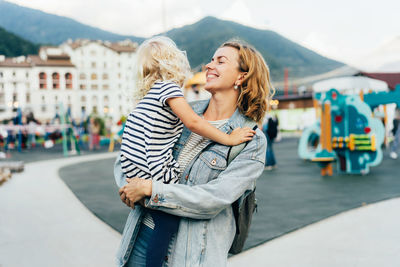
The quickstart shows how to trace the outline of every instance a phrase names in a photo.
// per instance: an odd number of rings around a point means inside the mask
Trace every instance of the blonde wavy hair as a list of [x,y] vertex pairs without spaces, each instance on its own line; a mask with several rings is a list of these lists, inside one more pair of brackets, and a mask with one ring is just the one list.
[[272,97],[275,92],[275,88],[271,85],[269,68],[260,53],[254,48],[240,40],[234,40],[223,43],[220,47],[231,47],[238,50],[239,60],[238,59],[239,67],[239,71],[248,73],[244,77],[244,79],[240,87],[240,94],[237,103],[240,112],[258,123],[262,121],[266,113],[269,109],[269,103]]
[[135,94],[135,99],[142,99],[148,92],[155,82],[169,81],[177,84],[182,87],[184,83],[191,75],[190,66],[185,51],[179,50],[174,42],[170,38],[163,36],[157,36],[144,41],[139,47],[137,52],[136,79],[137,90]]

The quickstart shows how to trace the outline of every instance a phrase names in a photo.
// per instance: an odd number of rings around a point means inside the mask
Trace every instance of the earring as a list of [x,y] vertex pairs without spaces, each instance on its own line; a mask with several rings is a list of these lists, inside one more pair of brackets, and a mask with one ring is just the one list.
[[234,89],[237,90],[238,90],[238,86],[236,85],[234,85]]

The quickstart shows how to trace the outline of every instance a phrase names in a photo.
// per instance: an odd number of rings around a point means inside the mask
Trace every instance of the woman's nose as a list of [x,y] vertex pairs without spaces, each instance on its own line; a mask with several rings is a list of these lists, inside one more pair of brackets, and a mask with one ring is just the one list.
[[210,62],[208,64],[207,63],[205,67],[208,71],[208,69],[212,69],[212,61]]

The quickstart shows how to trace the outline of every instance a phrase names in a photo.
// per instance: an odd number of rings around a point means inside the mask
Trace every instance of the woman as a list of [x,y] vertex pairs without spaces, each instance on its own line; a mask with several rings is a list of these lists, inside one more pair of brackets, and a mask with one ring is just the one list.
[[[181,217],[178,233],[170,246],[169,254],[166,258],[167,266],[226,266],[229,249],[234,237],[236,228],[231,204],[248,190],[253,190],[256,180],[261,174],[264,168],[266,145],[265,137],[260,130],[232,162],[227,167],[227,160],[230,147],[217,144],[192,133],[185,128],[174,150],[174,155],[183,171],[179,184],[165,184],[137,178],[128,180],[129,183],[120,189],[121,200],[133,208],[127,220],[118,254],[118,266],[146,266],[145,259],[148,232],[152,230],[141,223],[147,208],[157,209]],[[271,88],[269,80],[269,70],[262,57],[255,49],[237,42],[228,42],[219,47],[207,67],[207,80],[205,88],[212,96],[209,101],[198,102],[192,105],[193,110],[218,128],[227,133],[238,127],[242,127],[247,117],[259,123],[263,118],[267,109],[267,101]],[[114,172],[117,183],[121,187],[126,179],[122,174],[120,164],[117,159]],[[145,208],[134,203],[143,199]]]

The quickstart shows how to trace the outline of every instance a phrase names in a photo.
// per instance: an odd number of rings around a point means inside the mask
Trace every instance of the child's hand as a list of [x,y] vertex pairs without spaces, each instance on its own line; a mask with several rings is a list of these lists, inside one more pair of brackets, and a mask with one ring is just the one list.
[[250,141],[256,133],[255,131],[248,127],[244,127],[246,128],[237,128],[233,130],[229,136],[229,144],[227,144],[233,146],[245,142]]

